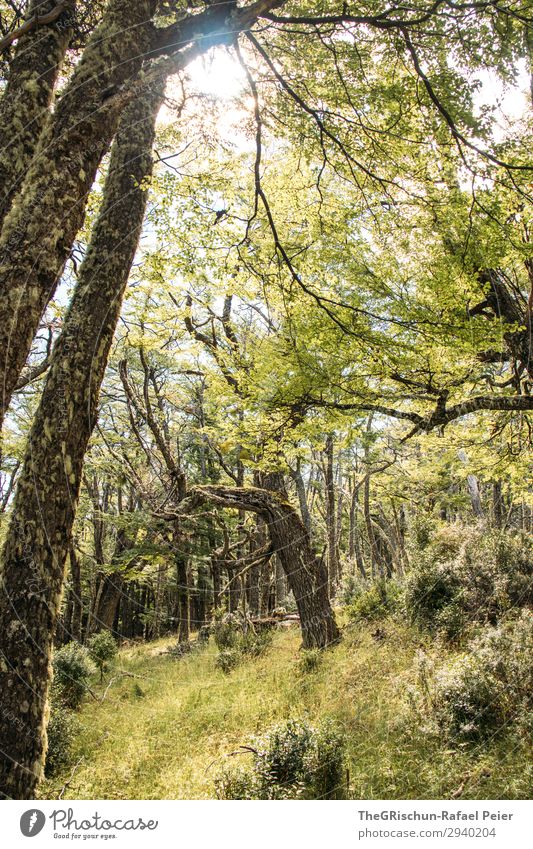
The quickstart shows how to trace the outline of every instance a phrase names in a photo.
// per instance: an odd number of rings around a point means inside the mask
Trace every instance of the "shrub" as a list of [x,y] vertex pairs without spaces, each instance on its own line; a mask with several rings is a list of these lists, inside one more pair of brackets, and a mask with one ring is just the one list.
[[347,608],[348,617],[354,621],[375,621],[386,617],[397,608],[400,594],[400,588],[396,582],[381,580],[376,582],[366,589],[361,589]]
[[409,534],[412,543],[417,550],[422,550],[428,547],[434,536],[437,526],[435,517],[431,515],[418,515],[413,520],[410,527]]
[[300,673],[305,674],[317,671],[323,658],[323,652],[318,649],[308,649],[301,652],[298,664]]
[[212,631],[216,645],[221,650],[232,648],[236,645],[245,628],[245,622],[242,616],[232,613],[226,615],[215,621],[212,627]]
[[406,612],[409,619],[430,631],[439,631],[450,639],[457,639],[472,623],[486,623],[495,624],[504,613],[513,607],[529,605],[533,600],[533,561],[531,541],[520,535],[498,532],[484,533],[476,529],[448,526],[438,530],[430,544],[413,556],[411,570],[406,579],[404,599]]
[[352,603],[361,593],[366,587],[366,582],[360,575],[356,574],[352,571],[348,571],[343,573],[338,594],[340,601],[346,606]]
[[170,655],[175,658],[180,659],[192,653],[192,648],[191,643],[187,642],[179,642],[174,645],[168,648],[165,654]]
[[71,751],[73,742],[80,728],[80,724],[76,716],[62,704],[52,704],[49,723],[47,728],[48,746],[45,767],[45,775],[50,776],[59,771],[68,764],[71,758]]
[[419,712],[423,711],[433,722],[439,732],[453,738],[466,739],[479,739],[509,726],[531,728],[533,721],[533,614],[525,609],[517,619],[510,619],[497,627],[487,627],[469,646],[469,650],[437,670],[428,671],[426,663],[422,663],[417,691],[413,695],[413,705]]
[[337,725],[327,720],[314,727],[302,721],[290,720],[272,728],[263,736],[253,740],[249,750],[253,758],[252,766],[247,770],[223,771],[216,780],[217,797],[223,799],[337,799],[345,797],[344,779],[345,749],[345,738]]
[[220,669],[225,673],[231,672],[239,663],[242,659],[242,654],[235,649],[224,649],[220,651],[215,660],[215,666]]
[[79,706],[88,688],[88,681],[94,669],[88,650],[76,642],[71,642],[56,651],[53,659],[54,681],[54,690],[57,700],[67,707],[74,709]]
[[141,687],[136,681],[133,685],[132,690],[132,696],[136,699],[141,699],[145,697],[145,693]]
[[406,578],[404,589],[404,602],[407,615],[411,622],[431,631],[442,629],[448,638],[452,638],[463,630],[466,621],[462,611],[461,600],[463,589],[459,576],[450,563],[438,563],[429,558],[421,557]]
[[257,657],[264,653],[272,641],[272,634],[270,630],[264,629],[257,632],[250,623],[235,614],[229,614],[213,626],[214,639],[220,651],[215,662],[217,667],[228,673],[247,657]]
[[94,635],[88,642],[88,649],[90,657],[100,672],[100,679],[102,682],[104,673],[107,669],[109,664],[117,654],[118,648],[117,643],[109,631],[104,630]]

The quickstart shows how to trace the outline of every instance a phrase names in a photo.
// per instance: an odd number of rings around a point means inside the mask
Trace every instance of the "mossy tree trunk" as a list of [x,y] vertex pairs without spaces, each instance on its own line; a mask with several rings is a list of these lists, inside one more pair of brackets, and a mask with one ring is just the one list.
[[163,74],[175,73],[215,45],[231,42],[241,30],[249,30],[259,16],[280,5],[279,0],[257,0],[253,4],[237,8],[232,4],[207,4],[204,12],[187,14],[175,24],[160,29],[153,23],[159,0],[109,0],[101,22],[92,35],[70,80],[53,113],[48,117],[20,192],[14,200],[0,235],[0,427],[28,355],[42,315],[56,288],[77,233],[83,222],[87,200],[99,164],[115,133],[121,113],[130,101],[140,96],[146,78],[153,84]]
[[298,513],[289,502],[276,493],[259,488],[210,485],[194,488],[189,497],[182,505],[182,510],[189,510],[206,501],[238,510],[254,512],[263,518],[268,528],[272,544],[279,557],[287,578],[288,585],[294,596],[300,617],[303,644],[304,648],[323,648],[339,639],[339,632],[330,602],[326,569],[311,549],[307,534]]
[[151,43],[150,20],[155,8],[155,0],[111,0],[103,22],[95,31],[54,113],[48,117],[19,195],[14,200],[0,234],[0,428],[19,376],[24,366],[42,315],[55,290],[77,233],[83,222],[87,198],[103,155],[108,149],[117,128],[122,102],[113,94],[138,73]]
[[[64,567],[79,493],[85,451],[97,416],[98,396],[130,268],[138,243],[146,205],[146,192],[140,185],[151,172],[155,120],[162,98],[162,84],[135,101],[125,113],[113,147],[102,206],[61,333],[54,350],[51,364],[30,434],[2,555],[0,597],[0,628],[2,635],[0,673],[0,795],[16,798],[31,798],[42,773],[46,749],[47,703],[52,642],[63,588]],[[16,730],[6,717],[14,715],[21,719]]]
[[[63,3],[64,9],[56,19],[48,24],[37,27],[22,35],[17,42],[14,55],[9,65],[9,76],[0,101],[0,124],[3,136],[0,148],[0,228],[13,198],[19,190],[34,154],[35,149],[48,117],[55,87],[72,33],[72,23],[76,0],[69,0]],[[27,19],[32,19],[36,13],[44,17],[58,7],[57,0],[30,0]]]

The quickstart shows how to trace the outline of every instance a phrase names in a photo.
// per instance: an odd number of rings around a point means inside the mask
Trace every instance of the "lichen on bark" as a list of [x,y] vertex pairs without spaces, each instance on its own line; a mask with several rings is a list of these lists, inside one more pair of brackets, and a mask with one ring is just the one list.
[[[79,491],[85,452],[97,415],[98,396],[129,273],[141,231],[146,204],[145,180],[151,175],[155,121],[163,95],[163,81],[158,82],[126,108],[113,146],[102,206],[92,234],[90,247],[79,271],[78,280],[60,338],[55,347],[39,406],[36,412],[15,497],[0,568],[0,630],[3,634],[0,671],[2,706],[0,713],[0,793],[12,798],[32,798],[43,769],[46,747],[47,702],[52,644],[63,589],[64,569]],[[16,727],[8,718],[14,714],[18,717]]]

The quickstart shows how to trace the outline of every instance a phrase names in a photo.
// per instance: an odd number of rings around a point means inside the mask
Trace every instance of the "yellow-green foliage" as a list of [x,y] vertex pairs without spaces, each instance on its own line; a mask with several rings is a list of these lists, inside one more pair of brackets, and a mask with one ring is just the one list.
[[[88,698],[79,713],[82,729],[71,756],[74,764],[82,757],[63,798],[214,798],[214,778],[225,765],[246,759],[249,755],[225,757],[276,723],[298,717],[314,724],[328,718],[338,722],[346,735],[350,793],[355,798],[449,798],[461,786],[463,798],[525,798],[532,775],[524,742],[504,735],[479,747],[451,747],[405,721],[406,692],[416,677],[415,658],[422,644],[418,634],[394,622],[381,623],[386,636],[378,642],[372,637],[373,625],[351,626],[341,644],[324,652],[322,660],[309,671],[301,661],[300,636],[296,629],[275,633],[272,645],[262,656],[247,659],[227,675],[215,667],[215,645],[177,660],[161,653],[171,642],[167,640],[123,649],[118,655],[115,675],[121,670],[142,678],[123,677],[112,684],[103,703]],[[72,771],[72,764],[40,786],[42,798],[56,798]],[[451,651],[441,647],[439,656],[429,640],[424,651],[437,660],[452,657]]]

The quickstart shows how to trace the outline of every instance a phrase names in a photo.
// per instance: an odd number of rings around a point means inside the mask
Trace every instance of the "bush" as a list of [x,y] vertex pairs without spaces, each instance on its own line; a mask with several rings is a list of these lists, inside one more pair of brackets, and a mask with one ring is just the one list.
[[75,709],[79,706],[88,688],[88,681],[94,669],[88,650],[76,642],[71,642],[56,651],[53,658],[54,684],[54,690],[57,700],[67,707]]
[[400,587],[396,582],[381,580],[376,582],[366,589],[361,588],[347,608],[348,617],[354,621],[375,621],[385,618],[397,608],[400,595]]
[[317,671],[323,658],[323,652],[318,649],[310,649],[306,650],[302,650],[300,656],[298,664],[300,673],[305,674]]
[[216,796],[221,799],[340,799],[345,797],[344,775],[345,753],[345,739],[339,728],[334,723],[326,720],[315,728],[302,721],[290,720],[271,729],[263,736],[255,739],[248,748],[253,758],[252,766],[247,770],[223,771],[216,780]]
[[90,657],[100,672],[100,679],[102,682],[104,673],[107,669],[109,663],[113,660],[117,653],[118,649],[117,643],[109,631],[101,631],[93,636],[88,643],[88,649]]
[[530,729],[533,725],[533,614],[525,609],[517,619],[510,619],[497,627],[487,627],[470,645],[468,651],[436,671],[427,669],[426,662],[422,662],[417,691],[413,695],[413,704],[418,712],[423,711],[432,721],[440,733],[459,739],[477,739],[497,733],[501,729],[511,726]]
[[223,616],[212,624],[212,631],[216,645],[220,650],[229,649],[235,647],[244,631],[246,624],[242,616],[234,613],[230,613]]
[[234,632],[229,647],[221,649],[216,659],[215,663],[218,668],[227,673],[234,669],[237,665],[248,657],[257,657],[264,653],[271,643],[272,639],[272,634],[270,630],[262,630],[258,632],[250,629],[245,632],[239,631]]
[[410,621],[430,631],[443,630],[446,636],[451,639],[463,630],[466,620],[461,604],[463,589],[459,576],[451,564],[435,562],[429,558],[421,557],[406,578],[404,590],[404,602],[407,615]]
[[504,613],[514,607],[524,606],[533,602],[533,561],[531,541],[522,536],[499,532],[484,533],[479,530],[446,525],[437,532],[430,543],[412,557],[412,568],[406,579],[404,599],[407,616],[411,621],[432,632],[440,632],[449,639],[458,639],[472,623],[495,624]]
[[272,640],[271,631],[266,629],[256,631],[250,622],[237,614],[227,614],[213,625],[212,630],[216,644],[220,650],[215,662],[217,667],[227,673],[233,669],[243,660],[247,657],[258,657],[268,648]]
[[75,714],[60,703],[52,705],[49,722],[47,730],[48,744],[45,766],[45,776],[51,776],[58,772],[70,762],[73,742],[80,729],[80,724]]

